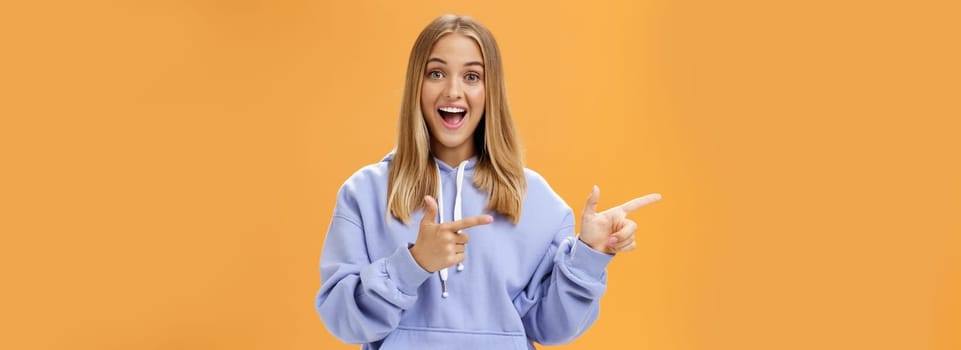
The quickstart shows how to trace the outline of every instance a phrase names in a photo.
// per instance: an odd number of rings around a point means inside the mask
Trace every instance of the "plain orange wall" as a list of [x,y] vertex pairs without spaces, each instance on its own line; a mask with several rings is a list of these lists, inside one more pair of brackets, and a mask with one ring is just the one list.
[[0,274],[0,349],[356,349],[329,336],[312,307],[321,247],[339,185],[356,169],[379,159],[392,148],[407,56],[417,34],[432,18],[447,11],[471,15],[488,25],[498,39],[505,59],[509,97],[525,145],[528,166],[542,173],[578,213],[592,184],[601,185],[603,208],[644,193],[661,192],[665,199],[631,216],[639,223],[639,249],[614,259],[599,321],[568,349],[961,349],[961,172],[959,166],[961,102],[958,7],[949,1],[632,1],[575,5],[552,2],[498,1],[469,2],[163,1],[12,1],[0,5]]

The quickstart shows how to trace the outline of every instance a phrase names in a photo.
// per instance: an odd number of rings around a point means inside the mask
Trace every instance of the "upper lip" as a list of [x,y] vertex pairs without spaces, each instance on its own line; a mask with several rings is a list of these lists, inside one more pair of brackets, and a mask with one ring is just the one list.
[[458,108],[462,109],[466,111],[468,108],[465,106],[461,105],[447,104],[448,105],[444,105],[438,106],[438,109],[450,107]]

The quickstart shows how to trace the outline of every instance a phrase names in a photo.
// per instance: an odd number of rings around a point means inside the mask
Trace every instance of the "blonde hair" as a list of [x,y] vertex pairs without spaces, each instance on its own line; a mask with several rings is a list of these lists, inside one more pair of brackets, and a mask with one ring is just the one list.
[[495,211],[507,217],[515,224],[519,221],[526,184],[520,141],[514,127],[506,95],[501,58],[495,39],[488,29],[470,17],[447,14],[437,18],[424,28],[413,45],[409,60],[399,121],[397,145],[389,170],[388,183],[388,208],[391,215],[406,223],[414,211],[423,207],[423,196],[428,195],[436,196],[438,176],[430,152],[429,132],[420,106],[422,83],[424,78],[427,60],[433,46],[441,37],[451,33],[458,33],[473,39],[480,46],[485,72],[484,86],[486,94],[484,114],[473,135],[477,156],[473,182],[476,187],[487,192],[489,200],[486,209]]

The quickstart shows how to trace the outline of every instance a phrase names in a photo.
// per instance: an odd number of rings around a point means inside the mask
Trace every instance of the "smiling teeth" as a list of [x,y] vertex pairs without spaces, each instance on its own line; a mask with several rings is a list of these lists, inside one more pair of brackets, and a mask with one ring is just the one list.
[[441,107],[440,110],[444,112],[453,113],[458,113],[465,112],[465,109],[456,107]]

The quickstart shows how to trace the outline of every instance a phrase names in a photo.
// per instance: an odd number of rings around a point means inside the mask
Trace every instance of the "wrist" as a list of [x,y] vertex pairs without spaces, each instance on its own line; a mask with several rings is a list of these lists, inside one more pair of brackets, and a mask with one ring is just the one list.
[[408,249],[412,257],[417,264],[424,270],[432,273],[437,271],[440,269],[431,269],[422,258],[421,253],[419,249],[414,249],[418,246],[412,244]]
[[582,242],[593,250],[602,253],[610,255],[614,255],[616,254],[610,252],[607,246],[603,244],[599,246],[596,245],[582,239],[581,238],[579,234],[576,238]]
[[415,249],[416,245],[412,245],[407,249],[409,250],[410,254],[414,261],[418,266],[426,271],[431,272],[425,266],[419,257],[419,255],[418,250]]

